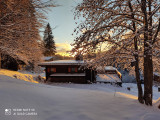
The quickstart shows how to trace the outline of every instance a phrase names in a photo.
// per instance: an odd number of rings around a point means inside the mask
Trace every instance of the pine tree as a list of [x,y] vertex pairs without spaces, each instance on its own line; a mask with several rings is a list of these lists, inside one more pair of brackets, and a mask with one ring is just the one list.
[[54,40],[54,36],[52,34],[52,30],[49,23],[48,23],[44,32],[44,39],[43,37],[44,43],[44,48],[45,46],[44,55],[47,56],[51,56],[55,55],[56,51],[55,41]]

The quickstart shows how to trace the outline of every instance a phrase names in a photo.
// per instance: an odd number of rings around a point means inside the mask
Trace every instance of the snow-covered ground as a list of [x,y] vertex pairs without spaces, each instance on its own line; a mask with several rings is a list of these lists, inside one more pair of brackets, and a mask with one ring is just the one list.
[[[160,110],[157,109],[157,107],[148,107],[144,105],[139,104],[138,101],[128,96],[123,96],[118,93],[112,92],[115,90],[119,92],[127,91],[125,86],[130,86],[134,84],[124,84],[122,88],[104,84],[91,84],[87,85],[73,84],[56,84],[50,85],[38,84],[20,80],[6,76],[0,75],[0,120],[159,120],[160,116]],[[134,88],[127,92],[133,92]],[[31,114],[33,115],[26,115]]]
[[[72,88],[81,89],[92,90],[101,91],[108,92],[113,94],[117,93],[115,94],[119,93],[117,94],[125,93],[124,96],[125,94],[129,95],[133,95],[133,97],[137,98],[138,91],[137,89],[137,85],[134,83],[124,83],[123,82],[122,87],[118,87],[117,85],[106,84],[102,83],[86,84],[77,84],[69,83],[71,84],[65,83],[52,83],[53,86],[57,86],[61,87]],[[159,97],[160,99],[160,92],[158,92],[158,88],[157,86],[153,86],[153,98],[155,102]],[[127,89],[128,86],[130,89],[130,91],[128,90]],[[143,85],[142,86],[143,88]]]

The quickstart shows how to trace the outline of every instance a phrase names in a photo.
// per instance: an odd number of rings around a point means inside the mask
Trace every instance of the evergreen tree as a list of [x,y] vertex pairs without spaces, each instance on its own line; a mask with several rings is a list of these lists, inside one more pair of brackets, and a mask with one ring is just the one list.
[[51,56],[55,55],[56,51],[55,43],[54,38],[54,36],[52,34],[52,30],[49,23],[48,23],[44,32],[44,39],[43,37],[44,43],[44,48],[45,46],[44,55],[47,56]]

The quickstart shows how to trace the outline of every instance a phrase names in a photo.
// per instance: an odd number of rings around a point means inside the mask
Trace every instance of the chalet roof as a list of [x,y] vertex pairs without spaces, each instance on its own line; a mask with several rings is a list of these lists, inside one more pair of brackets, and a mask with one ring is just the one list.
[[99,68],[98,66],[96,70],[98,71],[102,71],[115,70],[113,71],[117,70],[115,67],[111,66],[99,66]]
[[111,66],[106,66],[105,68],[106,72],[108,70],[117,70],[115,67]]
[[42,59],[46,61],[52,59],[50,58],[54,58],[51,56],[46,56],[42,58]]
[[75,74],[71,73],[57,73],[49,75],[52,76],[85,76],[85,73],[73,73]]
[[43,66],[52,65],[83,65],[84,63],[84,61],[78,60],[55,60],[57,61],[44,62],[39,64],[39,66]]
[[120,78],[119,78],[117,74],[101,74],[97,75],[97,80],[95,81],[100,82],[112,82],[110,83],[118,82],[122,82]]

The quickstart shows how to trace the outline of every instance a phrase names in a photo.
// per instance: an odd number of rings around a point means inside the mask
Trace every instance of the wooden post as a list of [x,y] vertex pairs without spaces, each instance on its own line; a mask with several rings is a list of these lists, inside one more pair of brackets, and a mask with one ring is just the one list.
[[160,92],[160,86],[158,86],[158,92]]

